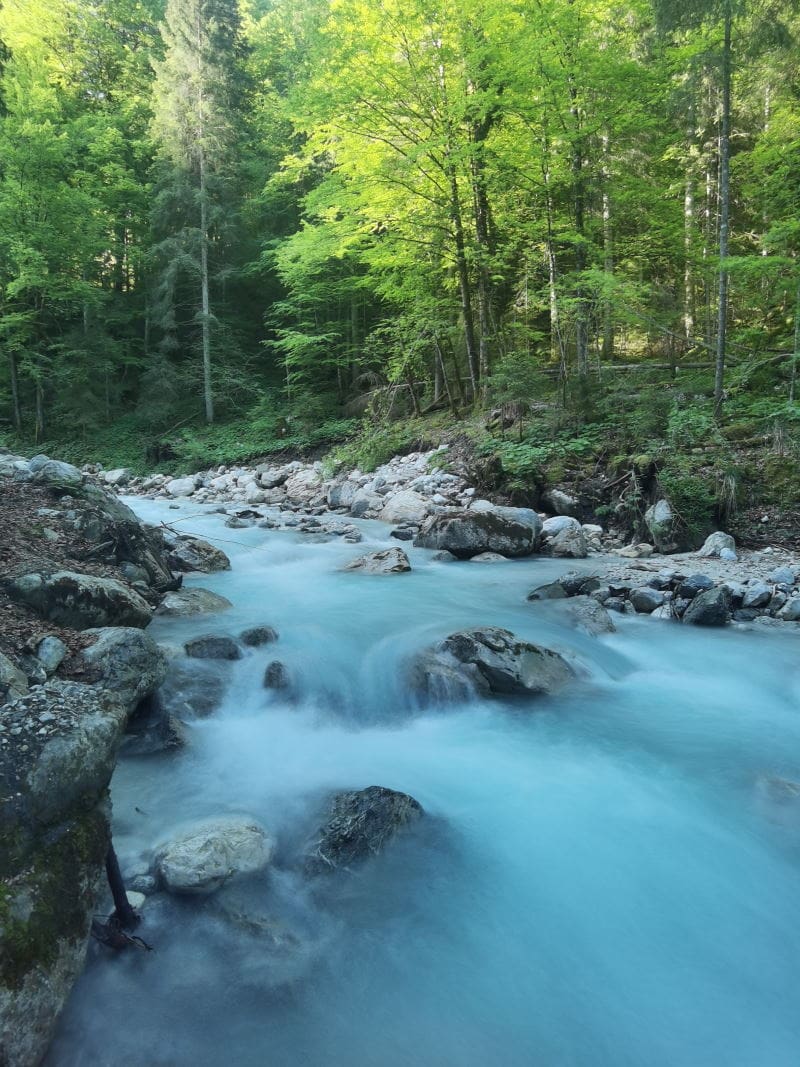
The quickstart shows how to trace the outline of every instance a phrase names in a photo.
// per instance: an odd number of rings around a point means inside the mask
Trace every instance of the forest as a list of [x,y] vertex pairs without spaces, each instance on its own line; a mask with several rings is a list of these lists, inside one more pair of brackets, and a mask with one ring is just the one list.
[[0,16],[2,108],[0,140],[0,434],[6,442],[135,465],[244,458],[279,448],[331,446],[368,467],[431,426],[486,426],[511,471],[600,451],[663,453],[713,448],[716,478],[724,476],[738,441],[785,455],[797,447],[800,328],[800,14],[792,0],[413,0],[4,0]]

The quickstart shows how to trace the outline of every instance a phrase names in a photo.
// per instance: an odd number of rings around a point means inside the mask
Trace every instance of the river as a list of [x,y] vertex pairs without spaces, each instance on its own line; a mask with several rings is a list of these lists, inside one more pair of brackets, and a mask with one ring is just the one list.
[[[207,901],[158,895],[148,900],[140,933],[155,949],[114,955],[96,945],[59,1025],[47,1067],[484,1067],[798,1067],[800,1056],[800,798],[766,783],[770,777],[800,780],[800,677],[796,634],[702,630],[649,619],[615,616],[618,633],[594,639],[566,625],[556,604],[526,602],[526,592],[569,568],[564,562],[536,558],[495,564],[434,562],[430,552],[408,548],[412,573],[375,577],[338,569],[348,558],[391,545],[388,526],[364,522],[361,546],[254,528],[231,531],[209,510],[135,499],[128,501],[146,521],[180,521],[179,529],[214,539],[232,558],[233,571],[189,581],[228,596],[234,609],[211,618],[157,619],[150,629],[158,641],[174,646],[201,632],[237,633],[259,623],[275,626],[281,639],[231,664],[222,708],[189,724],[190,746],[178,755],[121,759],[112,782],[116,847],[124,868],[133,871],[176,826],[227,811],[254,815],[278,837],[279,849],[271,871],[239,888],[234,910],[261,920],[258,930]],[[404,686],[404,665],[411,652],[458,628],[493,624],[569,654],[580,670],[579,680],[556,697],[515,704],[479,702],[421,711]],[[329,791],[377,784],[409,792],[428,815],[377,858],[314,889],[297,870],[296,857]],[[265,665],[276,658],[286,664],[293,682],[291,699],[261,687]]]

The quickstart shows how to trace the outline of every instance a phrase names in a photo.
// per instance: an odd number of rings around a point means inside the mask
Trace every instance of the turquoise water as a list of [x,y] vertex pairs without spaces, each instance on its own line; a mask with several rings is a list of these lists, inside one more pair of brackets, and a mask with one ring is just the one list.
[[[121,760],[113,781],[115,840],[124,868],[140,869],[155,845],[183,822],[223,812],[250,812],[275,833],[280,845],[272,871],[241,889],[245,909],[274,920],[290,940],[288,949],[229,921],[214,904],[159,896],[147,902],[141,934],[156,950],[113,957],[97,949],[65,1012],[48,1065],[346,1067],[627,1067],[795,1067],[800,1061],[800,800],[782,802],[763,783],[774,776],[800,780],[800,683],[797,635],[702,631],[647,619],[618,618],[618,632],[597,640],[568,627],[558,605],[526,602],[526,592],[568,568],[555,560],[442,564],[411,548],[412,573],[384,578],[339,571],[341,563],[366,551],[395,544],[382,524],[364,522],[365,544],[317,543],[291,533],[225,529],[219,515],[140,500],[132,503],[146,520],[182,520],[179,528],[213,537],[231,556],[234,570],[197,581],[234,601],[234,609],[211,619],[159,620],[151,628],[156,639],[177,646],[192,635],[270,623],[281,639],[230,666],[225,704],[211,717],[190,723],[191,747],[179,756]],[[579,681],[557,697],[514,705],[481,702],[425,711],[416,707],[404,684],[405,662],[415,650],[460,627],[497,624],[568,654],[579,670]],[[296,857],[328,791],[375,784],[410,792],[423,804],[428,817],[380,857],[314,893],[295,868]],[[260,687],[266,663],[278,657],[287,665],[296,687],[291,702]]]

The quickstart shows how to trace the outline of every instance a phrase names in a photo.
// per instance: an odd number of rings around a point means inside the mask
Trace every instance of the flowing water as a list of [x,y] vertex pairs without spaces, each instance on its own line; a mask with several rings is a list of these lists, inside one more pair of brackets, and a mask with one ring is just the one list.
[[[797,635],[704,631],[645,619],[619,618],[617,634],[592,639],[567,626],[558,605],[526,602],[526,592],[568,568],[555,560],[443,564],[411,548],[412,573],[382,578],[338,570],[345,560],[390,543],[387,526],[363,522],[364,544],[318,543],[293,533],[225,529],[220,515],[132,500],[141,517],[214,538],[232,557],[233,571],[197,581],[234,601],[232,611],[205,619],[157,620],[151,628],[158,641],[176,646],[198,633],[273,624],[281,639],[228,666],[227,694],[217,713],[190,723],[190,748],[177,755],[121,760],[113,781],[115,840],[124,868],[138,870],[155,845],[186,821],[227,812],[252,814],[276,834],[280,845],[272,870],[237,889],[229,906],[159,895],[147,902],[141,934],[155,949],[112,956],[96,946],[62,1019],[48,1067],[300,1067],[627,1067],[798,1067],[800,1056],[800,800],[768,779],[800,779],[800,682]],[[571,655],[581,680],[556,697],[519,704],[477,701],[439,710],[419,710],[403,683],[404,665],[412,652],[461,627],[496,624]],[[296,857],[330,791],[376,784],[410,792],[428,815],[377,858],[314,889],[297,871]],[[286,664],[295,684],[291,700],[261,687],[265,665],[276,658]]]

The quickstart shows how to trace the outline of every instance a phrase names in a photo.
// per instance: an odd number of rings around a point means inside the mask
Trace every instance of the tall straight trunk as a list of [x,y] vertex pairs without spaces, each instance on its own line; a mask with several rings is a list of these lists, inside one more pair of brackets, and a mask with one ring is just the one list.
[[692,262],[692,252],[694,244],[694,179],[689,161],[686,171],[684,193],[684,311],[683,315],[684,335],[687,345],[691,345],[695,327],[695,312],[694,289]]
[[716,416],[720,415],[723,401],[729,285],[729,276],[726,263],[729,246],[730,170],[731,85],[732,79],[731,60],[732,12],[731,0],[724,0],[724,38],[722,68],[722,114],[721,118],[719,199],[720,204],[719,264],[718,315],[714,391],[714,403]]
[[560,361],[562,376],[566,369],[563,365],[563,349],[561,342],[557,285],[557,265],[554,240],[554,229],[553,222],[554,214],[551,181],[549,140],[546,131],[543,140],[542,173],[545,195],[547,236],[546,249],[548,272],[548,283],[551,357]]
[[44,438],[45,428],[44,397],[44,390],[44,389],[38,372],[35,387],[35,426],[34,430],[36,443],[40,442]]
[[211,424],[214,420],[214,409],[211,374],[210,304],[208,256],[208,214],[205,159],[204,152],[200,152],[200,184],[201,246],[200,250],[201,260],[201,292],[203,383],[206,423]]
[[790,378],[789,393],[789,401],[793,403],[795,399],[798,365],[800,361],[800,273],[797,280],[796,302],[795,307],[794,339]]
[[454,231],[457,272],[467,354],[468,367],[472,390],[473,399],[477,399],[479,391],[480,373],[480,357],[476,340],[472,288],[466,254],[466,244],[457,179],[454,166],[448,163],[448,173],[450,188],[450,216]]
[[574,135],[571,160],[573,207],[576,234],[575,247],[575,267],[577,282],[575,291],[576,301],[576,358],[579,376],[584,379],[588,376],[588,308],[582,276],[587,266],[585,229],[586,194],[584,168],[584,139],[582,134],[580,109],[576,90],[573,85],[570,89],[571,102],[571,112],[574,122]]
[[22,430],[22,422],[19,389],[18,367],[16,353],[9,353],[9,367],[12,407],[12,418],[15,431],[19,434]]
[[489,346],[493,320],[490,263],[494,250],[494,243],[491,230],[490,213],[485,173],[484,143],[490,131],[492,122],[491,117],[486,117],[481,123],[475,124],[472,131],[473,149],[471,164],[474,222],[478,253],[477,290],[479,325],[479,363],[481,387],[485,395],[490,366],[490,355]]
[[[603,155],[602,182],[602,211],[604,258],[604,272],[608,284],[614,272],[614,259],[610,188],[609,143],[608,136],[604,135],[602,139]],[[612,300],[606,292],[603,302],[603,326],[602,355],[604,359],[612,359],[614,352],[614,324]]]

